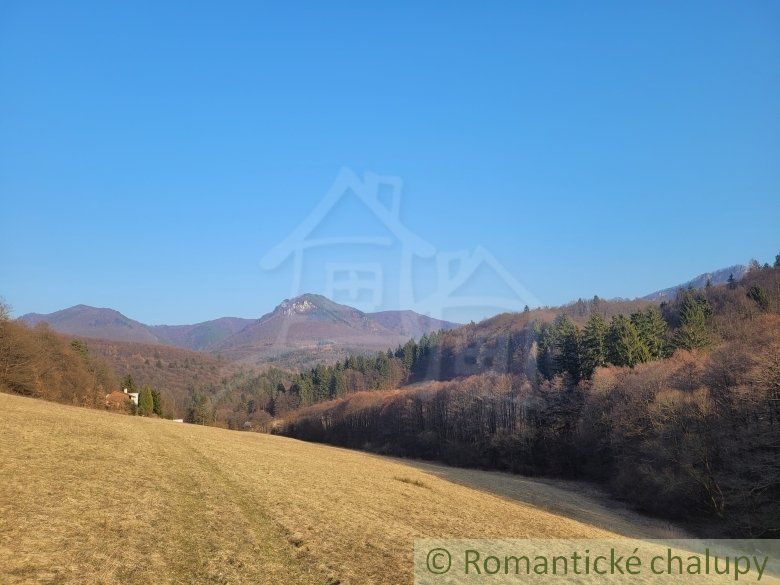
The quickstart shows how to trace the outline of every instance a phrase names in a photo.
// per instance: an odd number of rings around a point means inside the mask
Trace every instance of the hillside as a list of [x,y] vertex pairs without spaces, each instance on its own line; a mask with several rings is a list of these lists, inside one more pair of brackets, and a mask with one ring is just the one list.
[[[753,269],[739,282],[685,291],[660,307],[651,303],[588,301],[553,310],[507,314],[408,344],[374,360],[349,360],[332,368],[320,367],[300,376],[295,385],[305,407],[283,415],[273,429],[288,436],[405,457],[420,457],[456,465],[506,470],[524,474],[596,480],[643,511],[683,521],[704,535],[773,538],[780,532],[780,469],[776,466],[780,415],[777,397],[780,390],[780,261],[778,266]],[[364,392],[355,392],[351,380],[361,380]]]
[[78,305],[48,314],[28,313],[19,318],[20,322],[32,327],[42,322],[46,323],[55,331],[75,336],[89,337],[148,343],[159,343],[160,339],[149,330],[148,326],[127,317],[118,311],[107,308],[100,308],[83,305]]
[[[106,413],[0,394],[0,514],[0,581],[10,584],[34,582],[166,583],[361,584],[411,583],[411,546],[415,537],[611,537],[617,533],[641,537],[671,536],[667,528],[581,490],[504,475],[417,465],[284,438]],[[489,486],[493,493],[470,487]]]
[[64,337],[45,327],[30,328],[15,322],[5,319],[4,305],[0,301],[0,391],[13,393],[66,403],[97,408],[103,408],[106,394],[118,388],[119,383],[116,375],[102,360],[92,355],[84,344]]
[[411,311],[386,311],[375,313],[364,313],[354,308],[336,303],[320,295],[306,294],[285,301],[259,319],[225,317],[191,325],[147,325],[129,318],[114,309],[78,305],[49,314],[30,313],[18,318],[19,322],[32,326],[43,322],[59,333],[80,337],[113,341],[166,345],[218,355],[231,360],[257,365],[275,364],[287,367],[298,368],[321,361],[332,363],[350,354],[376,351],[434,331],[455,328],[456,324],[427,317]]
[[191,325],[163,325],[149,326],[150,331],[155,335],[160,342],[186,349],[197,350],[207,350],[215,344],[239,332],[255,320],[232,317],[223,317],[212,320]]
[[[561,316],[575,327],[584,328],[590,319],[596,317],[609,321],[617,316],[660,311],[661,305],[656,301],[616,299],[606,300],[595,296],[587,300],[581,299],[560,307],[547,307],[514,313],[503,313],[480,322],[423,334],[417,342],[397,343],[397,337],[387,335],[372,356],[362,351],[348,352],[347,348],[328,345],[311,348],[302,347],[275,358],[268,357],[265,362],[285,366],[291,373],[274,379],[272,383],[263,376],[247,385],[239,386],[235,392],[223,394],[215,423],[239,428],[246,423],[256,424],[272,414],[279,417],[298,407],[363,391],[387,390],[424,381],[444,381],[476,375],[505,374],[536,379],[536,368],[557,359],[546,349],[548,342],[541,343],[542,332],[550,329]],[[325,302],[321,309],[302,302],[302,309],[311,311],[310,320],[332,318],[334,313],[347,321],[355,316],[351,309],[343,312]],[[285,319],[307,321],[296,313],[289,301],[267,317],[269,322]],[[376,313],[371,316],[390,320],[390,325],[399,316]],[[256,414],[255,406],[267,411],[265,416]],[[540,349],[545,349],[540,364],[536,361]],[[744,282],[737,297],[745,297]],[[765,274],[763,270],[754,272],[755,278]],[[285,387],[283,392],[277,392],[279,382]],[[713,290],[723,290],[724,286],[714,286]],[[388,346],[394,339],[397,345]],[[284,316],[285,310],[293,315]]]
[[22,316],[17,320],[31,327],[44,321],[55,331],[69,335],[117,341],[172,345],[186,349],[202,350],[236,333],[254,320],[226,317],[190,325],[161,325],[151,326],[132,319],[113,309],[93,307],[81,304],[48,314],[29,313]]
[[404,310],[402,311],[383,311],[370,314],[372,320],[383,328],[405,337],[418,339],[425,334],[440,330],[448,330],[459,327],[458,324],[437,319],[422,315],[410,310]]
[[[147,386],[159,392],[163,416],[175,418],[184,418],[196,392],[215,404],[226,396],[255,396],[265,387],[258,383],[259,371],[243,365],[237,365],[207,354],[158,344],[112,341],[67,335],[56,332],[41,322],[31,328],[17,321],[7,320],[2,313],[0,317],[0,390],[70,404],[101,408],[106,407],[106,395],[121,388],[120,382],[130,375],[138,388]],[[266,384],[277,384],[276,379],[269,379]],[[219,421],[227,424],[227,417]]]
[[175,418],[183,418],[190,403],[192,392],[196,390],[212,397],[229,391],[246,378],[257,373],[249,367],[233,364],[209,354],[161,345],[82,338],[91,354],[106,362],[120,379],[130,374],[139,387],[146,385],[161,391],[166,415]]
[[270,363],[293,368],[309,366],[319,362],[333,363],[353,353],[367,353],[386,349],[428,332],[451,329],[458,325],[423,316],[410,311],[389,311],[377,313],[365,313],[351,307],[334,302],[321,295],[307,294],[285,300],[272,311],[234,335],[210,347],[211,351],[218,353],[230,360],[255,364]]
[[726,284],[731,276],[737,281],[741,280],[747,273],[750,267],[740,264],[701,274],[683,283],[657,291],[643,297],[644,300],[659,301],[666,301],[674,299],[678,290],[691,288],[696,289],[704,288],[709,282],[712,286]]

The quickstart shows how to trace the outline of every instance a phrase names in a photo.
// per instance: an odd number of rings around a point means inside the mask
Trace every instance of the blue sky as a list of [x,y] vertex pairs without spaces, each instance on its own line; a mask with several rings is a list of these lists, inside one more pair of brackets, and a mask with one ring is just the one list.
[[443,252],[484,247],[543,304],[557,304],[582,296],[637,296],[752,257],[770,261],[780,247],[780,6],[775,2],[531,3],[388,3],[382,8],[356,3],[108,3],[0,2],[0,292],[18,313],[47,312],[79,303],[112,307],[146,323],[188,323],[225,315],[259,316],[290,294],[293,269],[289,263],[270,273],[259,266],[264,254],[285,238],[323,197],[342,167],[402,177],[405,182],[400,215],[405,226]]

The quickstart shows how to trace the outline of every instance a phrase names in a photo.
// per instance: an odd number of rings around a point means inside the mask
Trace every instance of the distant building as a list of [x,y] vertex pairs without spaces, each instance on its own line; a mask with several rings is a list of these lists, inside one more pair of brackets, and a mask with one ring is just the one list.
[[124,409],[127,405],[130,400],[129,396],[125,393],[117,391],[113,391],[105,396],[105,405],[107,408],[118,409]]
[[128,392],[128,388],[124,388],[124,394],[126,394],[130,399],[134,405],[138,406],[139,402],[139,393],[135,392]]

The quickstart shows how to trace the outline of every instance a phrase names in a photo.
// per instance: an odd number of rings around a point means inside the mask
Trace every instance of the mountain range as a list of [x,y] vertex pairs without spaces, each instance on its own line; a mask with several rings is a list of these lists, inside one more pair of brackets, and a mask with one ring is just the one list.
[[410,311],[388,311],[366,313],[315,294],[305,294],[295,298],[284,300],[274,310],[258,319],[226,317],[190,325],[148,325],[132,319],[113,309],[79,305],[48,314],[29,313],[18,319],[31,327],[43,321],[56,331],[70,335],[116,341],[166,345],[218,354],[231,360],[253,363],[277,362],[281,365],[300,365],[304,362],[339,359],[350,353],[382,350],[433,331],[453,329],[458,324],[429,317]]
[[[282,302],[272,311],[257,319],[225,317],[190,325],[148,325],[132,319],[113,309],[78,305],[49,314],[28,313],[18,319],[31,327],[43,321],[56,331],[70,335],[114,341],[159,344],[220,355],[232,361],[261,365],[272,363],[295,367],[340,359],[351,353],[362,353],[386,349],[431,332],[456,328],[458,324],[429,317],[407,310],[366,313],[315,294],[305,294]],[[673,298],[680,288],[702,288],[709,282],[714,285],[726,283],[731,275],[738,281],[750,270],[744,265],[736,265],[702,274],[682,284],[657,291],[645,296],[641,300],[659,302]]]

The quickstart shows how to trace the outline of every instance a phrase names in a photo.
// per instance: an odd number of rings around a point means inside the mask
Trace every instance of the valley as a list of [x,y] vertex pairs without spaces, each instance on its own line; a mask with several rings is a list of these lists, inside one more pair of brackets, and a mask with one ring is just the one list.
[[[390,456],[422,459],[458,466],[538,477],[588,480],[635,509],[676,522],[698,535],[769,537],[777,533],[776,436],[780,293],[780,258],[775,267],[754,265],[739,281],[680,290],[672,301],[580,299],[567,305],[500,314],[483,321],[423,335],[396,345],[368,350],[374,332],[387,344],[395,338],[387,331],[409,326],[397,315],[367,314],[312,294],[283,302],[271,313],[234,335],[237,348],[272,340],[279,332],[310,361],[282,369],[271,358],[252,364],[241,359],[158,344],[69,337],[39,324],[29,327],[23,321],[0,320],[0,389],[7,392],[74,405],[237,430],[263,432]],[[329,362],[306,344],[324,331],[343,342],[365,335],[362,351],[339,346],[348,355]],[[497,474],[493,481],[477,482],[488,490],[506,482]],[[515,478],[510,492],[524,497]],[[577,515],[575,510],[557,509],[562,516]]]
[[484,584],[780,585],[780,10],[780,2],[658,3],[485,3],[43,2],[0,4],[0,585],[425,585]]
[[649,520],[575,484],[556,484],[502,474],[465,470],[387,458],[279,437],[107,413],[0,393],[0,546],[0,581],[10,584],[32,582],[168,583],[197,582],[388,584],[411,582],[412,540],[421,537],[664,537],[681,534],[665,523]]

